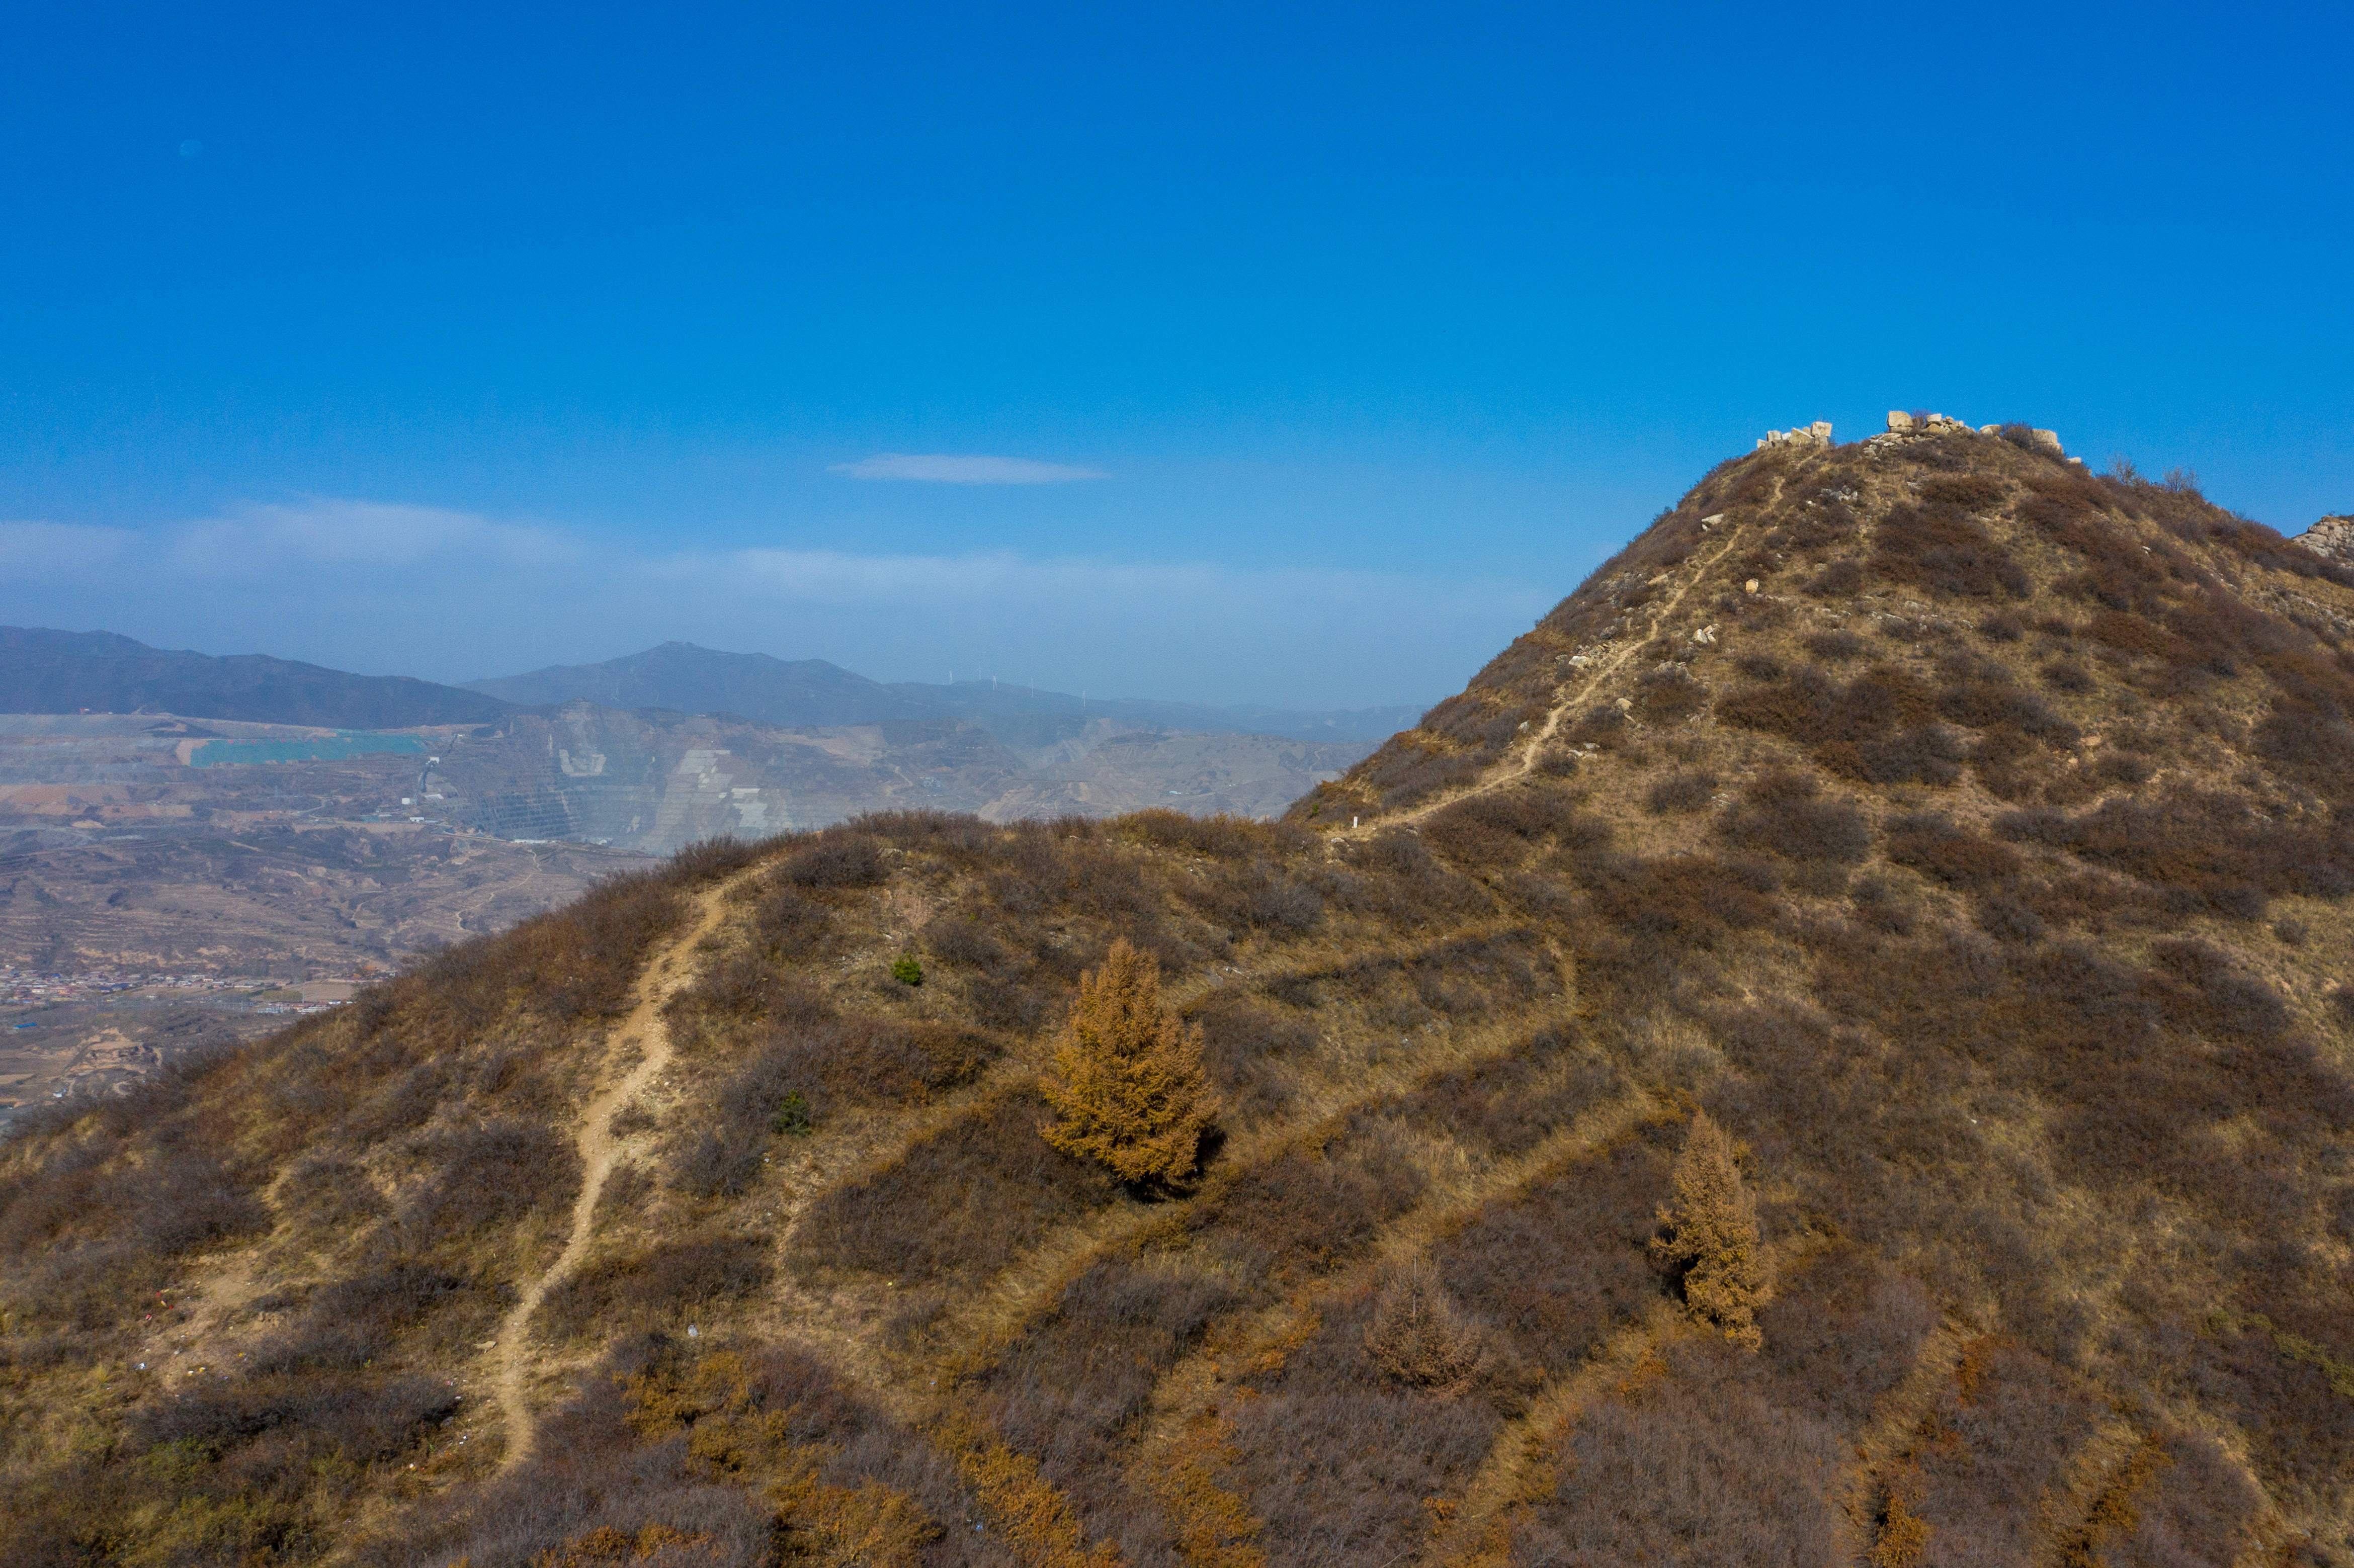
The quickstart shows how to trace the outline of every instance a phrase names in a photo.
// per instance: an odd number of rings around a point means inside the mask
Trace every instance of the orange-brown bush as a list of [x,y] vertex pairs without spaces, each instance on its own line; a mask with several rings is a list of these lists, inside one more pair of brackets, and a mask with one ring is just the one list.
[[1662,1233],[1653,1246],[1672,1269],[1684,1298],[1693,1311],[1720,1329],[1728,1340],[1754,1351],[1762,1342],[1755,1314],[1772,1297],[1773,1273],[1759,1229],[1756,1204],[1737,1170],[1732,1140],[1702,1110],[1694,1114],[1684,1146],[1670,1173],[1673,1198],[1658,1212]]
[[1190,1180],[1213,1109],[1203,1068],[1203,1032],[1198,1022],[1188,1027],[1161,998],[1159,966],[1122,939],[1113,944],[1100,970],[1085,973],[1040,1090],[1057,1116],[1040,1130],[1047,1142],[1066,1153],[1097,1161],[1129,1184],[1167,1189]]

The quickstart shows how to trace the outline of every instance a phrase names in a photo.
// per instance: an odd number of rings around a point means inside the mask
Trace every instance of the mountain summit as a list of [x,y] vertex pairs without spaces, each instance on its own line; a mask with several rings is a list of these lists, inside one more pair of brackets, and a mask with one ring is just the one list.
[[[2354,1552],[2354,571],[2173,485],[2086,474],[2037,431],[1937,421],[1843,446],[1807,429],[1720,466],[1457,695],[1272,825],[1166,815],[1004,826],[913,812],[752,845],[715,843],[117,1102],[60,1110],[0,1151],[5,1381],[7,1561],[568,1565],[599,1563],[2337,1563]],[[1048,1129],[1080,1077],[1114,1120],[1204,1129],[1144,1185]]]

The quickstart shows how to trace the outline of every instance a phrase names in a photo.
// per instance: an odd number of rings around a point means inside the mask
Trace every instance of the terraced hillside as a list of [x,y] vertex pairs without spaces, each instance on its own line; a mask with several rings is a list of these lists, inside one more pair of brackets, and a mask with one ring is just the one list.
[[[2176,487],[2085,476],[2018,431],[1771,448],[1721,467],[1457,697],[1274,825],[1173,816],[1009,825],[899,814],[754,846],[717,843],[411,974],[351,1007],[2,1150],[6,1560],[15,1563],[1363,1564],[2347,1563],[2354,1550],[2354,994],[2344,988],[2354,875],[2354,576]],[[1140,1191],[1048,1143],[1042,1084],[1078,980],[1122,939],[1158,960],[1170,1004],[1201,1028],[1214,1125],[1192,1179]],[[1729,1133],[1756,1225],[1755,1349],[1661,1236],[1689,1237],[1700,1113]]]

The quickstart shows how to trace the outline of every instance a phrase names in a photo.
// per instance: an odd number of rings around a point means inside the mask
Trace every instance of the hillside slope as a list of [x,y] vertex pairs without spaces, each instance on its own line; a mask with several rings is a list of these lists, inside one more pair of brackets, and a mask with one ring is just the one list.
[[157,712],[213,718],[357,729],[493,723],[512,711],[512,705],[486,694],[408,677],[359,675],[265,655],[215,656],[156,649],[114,633],[0,627],[0,713],[45,714]]
[[[1836,447],[1778,444],[1723,465],[1424,723],[1268,825],[1173,816],[1008,825],[911,812],[761,845],[710,845],[370,993],[362,1003],[0,1149],[6,1561],[27,1563],[2346,1563],[2354,1553],[2354,575],[2178,489],[2088,476],[2023,439],[1946,431]],[[1039,1081],[1079,975],[1124,938],[1153,957],[1202,1041],[1219,1108],[1198,1180],[1148,1193],[1047,1145]],[[1775,1285],[1744,1349],[1655,1243],[1700,1111],[1732,1135]]]

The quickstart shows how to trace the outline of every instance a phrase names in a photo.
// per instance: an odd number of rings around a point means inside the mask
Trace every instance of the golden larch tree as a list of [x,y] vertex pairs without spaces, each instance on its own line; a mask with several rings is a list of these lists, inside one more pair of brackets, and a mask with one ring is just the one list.
[[1180,1183],[1193,1171],[1213,1107],[1202,1065],[1204,1039],[1199,1024],[1186,1028],[1161,997],[1159,963],[1123,939],[1114,942],[1100,969],[1085,973],[1041,1088],[1060,1118],[1041,1129],[1048,1143],[1068,1153],[1100,1161],[1128,1183],[1166,1187]]
[[1696,1112],[1671,1175],[1673,1202],[1660,1209],[1659,1218],[1666,1232],[1652,1244],[1667,1261],[1680,1268],[1686,1302],[1695,1312],[1722,1328],[1727,1338],[1754,1351],[1763,1342],[1754,1313],[1772,1298],[1770,1265],[1763,1245],[1755,1203],[1737,1169],[1734,1141],[1705,1112]]

